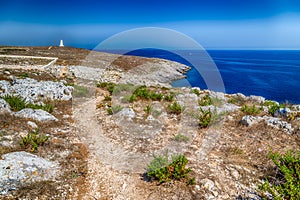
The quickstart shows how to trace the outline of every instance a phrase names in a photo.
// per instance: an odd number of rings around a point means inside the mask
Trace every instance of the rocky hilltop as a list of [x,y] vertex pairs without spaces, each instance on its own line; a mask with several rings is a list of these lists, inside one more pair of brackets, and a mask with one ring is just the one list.
[[[282,105],[258,96],[246,96],[242,94],[227,94],[194,88],[172,88],[169,83],[173,80],[182,78],[189,67],[178,63],[160,59],[117,55],[65,47],[0,47],[0,157],[0,199],[221,199],[253,199],[274,198],[274,194],[262,191],[258,186],[263,183],[266,177],[272,180],[281,175],[268,156],[270,149],[283,153],[290,149],[299,150],[300,105]],[[148,175],[155,159],[171,159],[175,155],[183,155],[187,160],[188,176],[161,182]],[[178,169],[166,164],[162,166],[171,174]]]

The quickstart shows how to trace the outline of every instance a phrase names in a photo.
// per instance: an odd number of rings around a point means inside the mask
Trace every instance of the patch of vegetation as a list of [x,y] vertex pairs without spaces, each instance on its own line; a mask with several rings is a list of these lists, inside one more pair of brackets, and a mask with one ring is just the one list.
[[19,111],[26,108],[37,109],[41,109],[45,111],[50,113],[53,112],[54,108],[54,106],[53,105],[49,103],[45,103],[44,105],[39,105],[30,103],[26,103],[26,100],[23,98],[19,96],[7,95],[5,97],[4,95],[4,100],[8,103],[13,111]]
[[156,101],[161,101],[163,99],[164,95],[162,93],[158,93],[151,91],[145,86],[142,86],[138,88],[134,91],[133,95],[137,98]]
[[106,90],[112,95],[115,87],[116,85],[116,84],[109,82],[100,82],[102,83],[98,83],[96,86],[98,87]]
[[114,106],[110,107],[107,109],[108,114],[111,115],[115,114],[119,112],[123,109],[123,107],[119,105]]
[[36,152],[38,149],[38,147],[43,145],[48,141],[49,137],[44,135],[39,135],[39,133],[38,131],[34,131],[36,132],[28,133],[26,136],[22,137],[21,135],[21,139],[20,146],[24,148],[30,148],[31,153],[32,152]]
[[254,115],[259,114],[262,110],[262,108],[257,108],[256,105],[248,106],[249,105],[244,105],[241,109],[241,111],[248,115]]
[[173,93],[166,95],[165,94],[163,99],[166,101],[171,102],[173,101],[175,97]]
[[86,97],[88,94],[88,89],[86,87],[77,85],[72,86],[74,87],[74,96],[77,97]]
[[197,95],[198,97],[200,95],[200,91],[199,90],[195,88],[196,89],[191,89],[191,93],[193,93]]
[[19,77],[24,78],[28,78],[29,76],[30,75],[26,72],[19,74],[16,75]]
[[193,115],[198,119],[200,128],[206,128],[211,125],[217,123],[222,117],[226,115],[226,112],[222,112],[218,114],[215,108],[214,111],[211,111],[211,109],[205,110],[204,111],[201,107],[199,110],[201,112],[197,115]]
[[300,151],[292,152],[291,150],[282,155],[277,152],[273,152],[270,150],[269,156],[270,158],[276,166],[276,172],[275,177],[271,177],[267,178],[265,182],[258,187],[262,192],[264,197],[267,198],[264,194],[265,191],[271,194],[275,200],[280,200],[285,199],[296,200],[300,199]]
[[284,104],[280,104],[279,106],[277,102],[268,100],[269,101],[265,101],[263,105],[268,107],[268,111],[270,115],[274,116],[275,112],[281,108],[285,108],[287,106]]
[[245,103],[245,99],[243,97],[237,96],[231,96],[228,101],[228,103],[234,104],[237,105],[243,105]]
[[180,133],[178,134],[174,137],[174,139],[175,141],[180,142],[187,142],[191,139],[189,137],[184,135]]
[[111,96],[107,95],[105,96],[104,97],[104,101],[111,101],[112,100]]
[[209,126],[211,124],[212,120],[212,115],[213,115],[210,109],[206,110],[203,110],[201,107],[200,109],[200,114],[198,118],[199,120],[199,124],[200,128],[205,128]]
[[144,108],[144,112],[148,115],[150,115],[153,110],[152,106],[151,105],[147,105],[145,109]]
[[212,105],[212,99],[208,96],[210,95],[207,95],[205,96],[201,99],[200,99],[198,103],[200,107],[201,106],[207,106]]
[[194,183],[195,179],[194,178],[190,179],[188,179],[188,174],[192,171],[190,168],[186,168],[186,163],[187,165],[188,161],[184,155],[176,155],[172,156],[172,160],[170,163],[168,158],[168,154],[167,151],[165,155],[154,156],[154,160],[152,160],[150,164],[147,167],[147,175],[153,179],[158,180],[160,184],[161,183],[167,182],[173,180],[184,180],[189,184]]
[[173,103],[168,105],[169,111],[170,113],[177,114],[177,115],[181,113],[183,110],[182,106],[178,103],[176,102]]

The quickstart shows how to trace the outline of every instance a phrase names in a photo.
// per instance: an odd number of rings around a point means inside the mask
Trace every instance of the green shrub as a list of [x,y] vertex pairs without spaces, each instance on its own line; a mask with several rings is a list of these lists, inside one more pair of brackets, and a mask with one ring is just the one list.
[[248,115],[253,115],[258,114],[260,113],[262,109],[260,108],[258,108],[254,105],[251,106],[245,105],[241,108],[241,111]]
[[263,192],[267,192],[271,194],[275,200],[288,199],[292,200],[296,200],[300,199],[300,151],[293,152],[289,151],[282,155],[277,152],[273,152],[270,150],[269,156],[276,166],[277,173],[274,180],[274,177],[269,177],[270,181],[267,179],[263,184],[259,185],[259,189]]
[[197,89],[191,89],[191,93],[193,93],[197,95],[198,97],[200,95],[200,91]]
[[45,103],[44,105],[39,105],[30,103],[26,103],[26,100],[23,98],[19,96],[12,96],[6,95],[4,98],[4,99],[10,106],[13,111],[19,111],[25,108],[37,109],[41,109],[45,111],[50,113],[53,112],[54,108],[54,106],[53,105],[49,103]]
[[173,101],[175,96],[173,95],[175,94],[170,93],[172,94],[164,95],[164,98],[162,98],[166,101],[171,102]]
[[111,101],[112,100],[111,96],[107,95],[105,96],[104,97],[104,101]]
[[22,73],[16,75],[19,77],[24,78],[28,78],[29,76],[30,75],[26,72]]
[[[160,184],[161,183],[167,182],[173,180],[178,180],[187,179],[188,177],[188,173],[192,171],[191,170],[190,168],[186,168],[186,163],[187,165],[188,161],[184,155],[178,155],[172,156],[172,160],[169,164],[168,156],[167,152],[166,155],[162,156],[156,156],[154,159],[147,168],[147,175],[155,180],[158,180]],[[192,182],[196,179],[191,179],[187,180],[187,184]]]
[[190,138],[186,136],[179,133],[180,134],[177,134],[174,138],[175,141],[180,142],[187,142],[191,139]]
[[200,109],[200,114],[198,118],[199,120],[199,124],[200,128],[205,128],[209,126],[211,124],[212,120],[212,115],[213,115],[210,109],[206,110],[203,110],[201,107]]
[[175,102],[173,104],[169,104],[168,106],[170,113],[176,114],[180,114],[181,113],[183,109],[181,105],[179,103]]
[[148,115],[150,115],[153,110],[152,106],[151,105],[147,105],[145,109],[144,108],[144,112]]
[[98,87],[106,90],[112,95],[116,84],[109,82],[100,82],[102,83],[98,83],[97,86]]
[[13,111],[19,111],[25,108],[26,108],[26,101],[23,97],[22,99],[20,96],[5,95],[7,96],[4,96],[4,100],[8,103]]
[[212,99],[208,96],[210,95],[207,95],[205,96],[201,99],[199,101],[199,106],[207,106],[212,105]]
[[21,139],[20,146],[26,148],[30,148],[31,150],[29,151],[33,152],[37,151],[38,147],[43,145],[48,141],[49,137],[44,135],[39,135],[39,133],[38,131],[34,131],[36,132],[29,133],[24,137],[21,136]]
[[161,93],[158,93],[151,91],[147,88],[145,87],[147,86],[141,86],[139,87],[134,91],[133,96],[132,94],[134,100],[138,99],[137,98],[141,99],[157,101],[161,101],[164,97],[165,96]]

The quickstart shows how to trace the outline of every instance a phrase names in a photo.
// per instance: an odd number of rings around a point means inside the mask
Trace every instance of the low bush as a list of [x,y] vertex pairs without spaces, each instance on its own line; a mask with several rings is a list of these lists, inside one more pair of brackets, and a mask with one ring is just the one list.
[[166,101],[171,102],[173,101],[175,97],[174,94],[170,93],[172,94],[164,95],[164,98],[162,98]]
[[170,113],[177,114],[177,115],[181,113],[183,109],[181,105],[179,103],[175,102],[173,103],[168,105],[169,111]]
[[44,135],[39,135],[39,133],[38,131],[34,131],[36,132],[28,133],[26,136],[22,137],[21,135],[21,139],[20,146],[24,148],[30,148],[30,151],[33,152],[37,151],[39,146],[41,146],[45,144],[48,141],[49,137]]
[[260,108],[258,108],[254,105],[251,106],[245,105],[241,108],[241,111],[248,115],[255,115],[260,113],[262,109]]
[[209,126],[211,124],[212,120],[212,115],[213,115],[210,109],[206,110],[203,110],[201,107],[200,109],[200,114],[198,118],[199,120],[199,124],[200,128],[205,128]]
[[207,106],[212,105],[212,99],[208,96],[210,95],[208,95],[204,96],[201,100],[200,98],[198,105],[199,103],[199,106]]
[[272,195],[273,199],[277,200],[288,199],[292,200],[296,200],[300,199],[300,151],[293,152],[289,151],[282,155],[277,152],[273,152],[270,150],[269,156],[270,158],[276,166],[276,173],[274,177],[268,177],[264,183],[259,185],[259,189],[262,191],[262,196],[266,198],[265,191]]
[[198,97],[200,95],[200,91],[199,90],[195,88],[196,89],[191,89],[191,93],[193,93],[197,95]]
[[166,153],[165,155],[161,156],[155,156],[154,160],[151,161],[150,165],[148,165],[147,170],[147,175],[155,180],[158,180],[160,184],[161,183],[167,182],[173,180],[186,180],[187,184],[192,184],[196,181],[195,180],[194,178],[190,179],[188,179],[188,175],[191,171],[191,169],[190,168],[186,168],[186,163],[187,165],[188,161],[184,155],[178,155],[172,156],[172,160],[170,163],[168,159],[168,154]]
[[153,109],[151,105],[147,105],[145,109],[144,108],[144,112],[148,115],[150,115]]
[[162,93],[158,93],[151,91],[147,88],[145,87],[147,86],[141,86],[135,90],[133,94],[134,97],[135,95],[135,99],[137,98],[156,101],[161,101],[163,99],[164,95]]
[[111,101],[112,100],[111,96],[107,95],[105,96],[104,97],[104,101]]
[[97,86],[97,87],[107,90],[112,96],[115,87],[116,85],[116,84],[109,82],[100,82],[102,83],[98,83]]

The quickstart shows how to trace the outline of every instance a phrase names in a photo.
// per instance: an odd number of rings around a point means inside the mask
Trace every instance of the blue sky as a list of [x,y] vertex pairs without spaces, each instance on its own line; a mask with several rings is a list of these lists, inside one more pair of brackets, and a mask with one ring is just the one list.
[[56,45],[60,39],[64,39],[66,45],[79,47],[92,48],[108,37],[128,29],[146,27],[156,27],[169,28],[183,33],[194,39],[207,49],[300,49],[300,0],[210,0],[187,1],[168,0],[130,0],[126,1],[98,0],[73,1],[41,0],[0,0],[0,45]]

